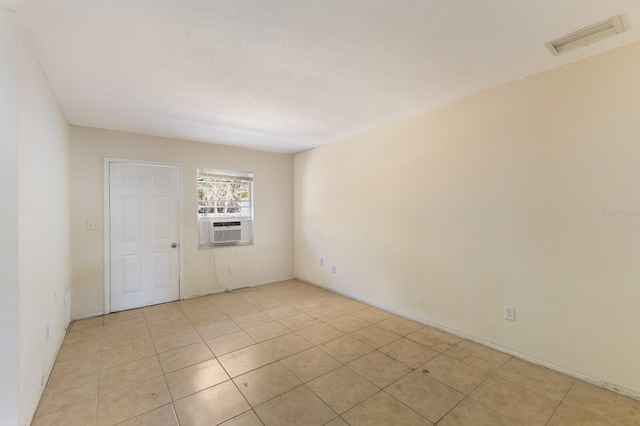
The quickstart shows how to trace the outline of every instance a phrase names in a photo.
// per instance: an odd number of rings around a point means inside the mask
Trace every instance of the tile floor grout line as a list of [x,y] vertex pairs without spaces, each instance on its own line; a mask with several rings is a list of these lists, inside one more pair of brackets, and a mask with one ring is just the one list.
[[[435,425],[435,423],[431,422],[428,418],[420,413],[416,410],[397,398],[393,395],[385,391],[385,389],[381,389],[381,391],[379,391],[384,393],[409,409],[421,417],[425,419],[429,422]],[[377,393],[372,396],[372,397],[376,395]]]
[[[504,363],[500,368],[491,374],[491,376],[495,376],[497,378],[505,381],[524,389],[534,393],[539,396],[547,399],[557,404],[559,408],[566,396],[577,380],[573,378],[571,385],[567,391],[563,395],[559,402],[553,399],[548,397],[540,391],[527,387],[519,383],[508,378],[503,377],[497,374],[502,367],[504,367]],[[570,377],[554,371],[555,370],[550,370],[545,367],[539,366],[535,364],[530,364],[550,371],[559,374],[563,376]],[[523,362],[528,363],[528,362],[519,358],[512,356],[509,360],[515,359],[519,360]]]
[[563,404],[566,398],[575,385],[576,385],[577,381],[578,380],[574,379],[571,385],[567,391],[566,391],[561,400],[558,404],[554,410],[554,411],[545,424],[546,425],[548,425],[554,417],[555,415]]
[[[368,379],[347,365],[348,364],[373,353],[380,353],[409,368],[409,371],[386,386],[382,389],[374,384],[371,384],[377,389],[376,394],[383,392],[411,410],[417,413],[416,410],[401,401],[397,398],[386,391],[393,384],[411,374],[415,371],[420,369],[420,366],[414,368],[404,363],[403,361],[381,351],[382,348],[404,339],[405,339],[430,350],[434,350],[438,354],[421,364],[421,366],[435,359],[441,355],[452,357],[449,353],[455,347],[461,348],[460,344],[467,341],[463,339],[458,341],[453,345],[442,352],[435,350],[434,346],[427,345],[409,338],[408,336],[428,327],[424,326],[405,335],[402,332],[398,333],[391,327],[391,329],[381,326],[380,323],[390,319],[405,319],[398,315],[390,314],[386,318],[373,320],[375,317],[371,315],[362,315],[369,319],[365,320],[357,316],[353,316],[368,323],[364,328],[375,326],[386,331],[400,336],[395,340],[379,347],[376,343],[372,351],[348,362],[343,362],[333,357],[330,353],[326,352],[322,346],[344,337],[349,336],[361,342],[367,342],[351,334],[358,330],[347,332],[340,330],[343,334],[339,336],[331,338],[329,340],[318,343],[314,343],[314,341],[320,341],[315,339],[309,340],[297,333],[300,331],[318,325],[324,324],[333,327],[329,322],[351,315],[358,311],[337,313],[335,316],[330,313],[331,309],[336,305],[340,303],[349,303],[354,301],[348,298],[341,299],[332,299],[325,294],[321,295],[317,293],[311,293],[313,297],[302,296],[303,292],[296,292],[295,297],[289,300],[294,303],[287,303],[274,307],[261,309],[252,305],[249,298],[245,299],[242,303],[249,305],[254,309],[259,310],[254,313],[262,313],[270,309],[274,309],[278,307],[289,307],[297,310],[301,313],[305,313],[311,317],[313,321],[318,321],[318,324],[310,325],[297,330],[293,330],[279,321],[299,314],[291,314],[282,318],[274,319],[271,317],[267,321],[256,324],[251,327],[244,328],[239,325],[243,321],[238,320],[243,316],[236,316],[233,318],[228,318],[234,324],[239,327],[242,332],[246,334],[246,330],[255,327],[272,322],[277,322],[289,331],[283,334],[258,342],[254,342],[251,346],[257,346],[268,353],[274,360],[268,363],[239,374],[236,378],[262,368],[273,364],[277,362],[282,366],[282,360],[312,349],[319,349],[326,356],[336,361],[341,366],[335,368],[340,368],[343,366],[348,368],[368,383],[370,383]],[[511,356],[502,361],[498,367],[489,371],[478,367],[476,365],[453,356],[452,359],[478,369],[484,372],[488,375],[467,393],[461,392],[463,399],[459,401],[438,419],[436,423],[440,422],[453,411],[463,402],[468,399],[476,402],[486,409],[499,414],[508,418],[513,419],[512,417],[499,412],[472,397],[471,394],[490,379],[499,379],[518,387],[526,391],[548,399],[554,403],[554,411],[550,415],[546,422],[547,426],[549,424],[562,406],[569,406],[566,403],[567,397],[578,381],[574,379],[569,388],[563,395],[559,402],[546,397],[537,389],[522,385],[523,381],[515,381],[510,378],[502,378],[499,374],[502,368],[513,359],[518,359]],[[297,350],[283,358],[278,359],[269,352],[262,344],[289,335],[296,335],[312,346],[302,350]],[[105,352],[104,347],[105,339],[104,330],[117,329],[117,324],[125,322],[129,320],[124,320],[115,322],[107,323],[103,315],[102,325],[96,327],[101,328],[100,347],[98,358],[99,362],[99,367],[97,372],[98,376],[98,390],[94,409],[94,421],[97,422],[97,418],[100,408],[100,399],[103,394],[100,391],[100,385],[105,378],[103,369],[101,368]],[[211,359],[215,359],[230,378],[226,381],[232,380],[237,391],[243,395],[244,400],[248,403],[248,401],[241,392],[233,377],[231,377],[226,368],[222,364],[200,332],[193,324],[186,314],[188,310],[182,310],[180,303],[172,302],[166,306],[175,305],[179,311],[182,318],[190,324],[191,328],[183,332],[190,332],[195,331],[196,335],[200,338],[200,342],[194,344],[204,343],[213,356]],[[145,322],[146,330],[149,335],[153,350],[158,361],[160,355],[156,343],[157,338],[175,335],[182,333],[183,331],[155,337],[150,335],[151,326],[149,324],[149,320],[155,316],[150,314],[159,311],[142,310],[142,318],[145,318]],[[332,369],[308,381],[297,387],[304,386],[308,389],[326,405],[328,405],[324,400],[309,387],[309,383],[326,375],[330,374],[336,369]],[[116,368],[146,358],[144,357],[137,360],[128,361],[122,364],[114,365],[104,370]],[[72,324],[67,335],[68,336],[74,332],[81,333],[84,329],[75,328]],[[215,309],[222,309],[215,304],[212,298],[203,300]],[[457,392],[457,389],[439,379],[433,378],[437,382]],[[168,389],[167,375],[161,365],[161,370],[165,385]],[[200,361],[193,364],[183,366],[174,372],[177,372],[201,363]],[[374,307],[363,304],[360,311],[368,309],[379,309]],[[123,348],[128,345],[117,345],[107,351]],[[169,394],[174,415],[176,417],[176,412],[173,406],[173,397]],[[284,392],[271,398],[261,403],[265,403],[286,393]],[[335,421],[338,417],[346,422],[342,415],[338,415],[328,422]],[[277,291],[267,293],[268,297],[277,296]],[[221,356],[228,355],[244,348],[240,348],[221,355]],[[308,313],[317,310],[316,314],[321,316],[320,318]],[[478,358],[491,362],[491,358],[484,358],[480,355]],[[214,321],[210,323],[202,324],[203,327],[210,324],[213,324],[220,321]],[[229,332],[216,337],[222,337],[235,332]],[[184,345],[171,350],[176,350],[190,345]],[[146,413],[140,413],[130,418],[135,418]],[[351,407],[348,411],[361,404],[362,402]],[[126,329],[121,332],[127,332],[126,326],[120,326]],[[119,334],[120,332],[113,332],[113,336]],[[257,415],[257,414],[252,406],[251,410]],[[284,287],[273,287],[279,290]],[[220,383],[206,388],[205,389],[221,384]],[[303,310],[296,307],[305,307]],[[92,325],[86,329],[94,328]],[[108,327],[113,324],[116,327]],[[66,347],[72,347],[75,345],[69,345]],[[329,406],[334,413],[337,413]],[[131,318],[130,320],[134,320],[137,318]],[[262,421],[258,415],[258,420]],[[77,355],[83,357],[86,355]],[[422,419],[424,417],[419,413]],[[304,305],[305,301],[309,302]],[[165,321],[160,321],[159,324]],[[378,312],[372,310],[371,312]],[[170,351],[166,351],[162,353],[165,353]],[[200,392],[200,390],[193,393]]]
[[[243,411],[245,412],[238,414],[240,415],[250,410],[253,411],[260,421],[264,424],[258,415],[255,411],[254,408],[243,393],[242,392],[235,381],[231,377],[231,381],[239,393],[245,401],[249,407],[249,410]],[[227,419],[220,423],[223,423],[227,421],[231,419]],[[236,416],[235,416],[233,417],[238,417]]]
[[[510,415],[501,412],[481,401],[471,396],[472,390],[467,397],[480,404],[487,409],[488,409],[499,414],[500,415],[510,419],[517,422],[518,420]],[[483,382],[478,385],[474,390],[478,389],[481,385],[495,375],[493,373],[484,379]],[[501,379],[499,376],[497,378]],[[520,384],[519,387],[522,387]],[[525,390],[526,388],[523,387]]]
[[[468,396],[468,395],[437,379],[430,376],[426,376],[431,379],[437,381],[437,382],[464,396],[459,402],[442,416],[435,422],[431,422],[435,425],[447,415],[451,411],[458,405],[464,401]],[[405,375],[399,378],[390,384],[386,386],[383,390],[385,390],[394,384],[416,371],[428,362],[428,361],[417,368],[410,371]],[[386,392],[390,395],[395,398],[395,396]],[[425,417],[427,416],[422,416]]]
[[433,422],[434,426],[438,426],[439,421],[440,422],[448,416],[448,414],[452,412],[461,404],[467,399],[467,395],[465,395],[465,397],[458,402],[445,413],[435,422]]
[[[318,395],[310,388],[307,385],[308,382],[306,383],[303,382],[302,385],[303,386],[310,392],[314,395],[325,405],[336,415],[328,422],[330,422],[336,419],[334,418],[340,417],[340,414],[338,413],[328,404]],[[331,371],[335,371],[335,368],[334,370]],[[288,391],[289,392],[292,390]]]
[[[97,401],[96,402],[94,422],[95,425],[98,425],[98,417],[100,406],[100,386],[102,379],[102,368],[101,370],[102,362],[102,358],[104,350],[103,348],[104,340],[104,328],[101,333],[100,353],[98,367],[98,380],[96,396]],[[103,318],[102,327],[104,327],[104,316]]]
[[443,355],[456,360],[465,364],[469,366],[473,367],[482,371],[489,374],[487,378],[493,375],[505,364],[514,357],[513,356],[509,356],[509,357],[498,369],[491,371],[477,366],[462,359],[453,356],[446,353],[450,350],[448,348],[446,351],[439,353],[439,355]]

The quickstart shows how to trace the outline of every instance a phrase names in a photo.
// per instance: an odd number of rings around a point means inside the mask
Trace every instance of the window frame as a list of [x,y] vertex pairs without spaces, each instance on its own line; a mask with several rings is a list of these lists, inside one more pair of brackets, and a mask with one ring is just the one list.
[[[253,173],[209,168],[197,168],[197,176],[196,180],[197,190],[197,218],[199,230],[199,243],[198,248],[203,249],[229,245],[253,245],[254,202]],[[232,206],[228,206],[230,199],[219,199],[221,203],[216,202],[212,205],[203,205],[201,194],[201,182],[207,178],[212,180],[217,179],[225,180],[230,184],[236,183],[247,184],[248,197],[235,200],[240,205]],[[242,236],[239,241],[219,242],[212,242],[213,236],[208,237],[207,243],[203,243],[201,223],[205,223],[205,226],[211,227],[213,222],[239,222],[242,224],[241,229]],[[213,209],[217,210],[221,208],[227,209],[231,208],[238,209],[238,213],[216,212],[212,213],[210,212],[204,213],[200,210]],[[210,228],[208,232],[212,232]]]

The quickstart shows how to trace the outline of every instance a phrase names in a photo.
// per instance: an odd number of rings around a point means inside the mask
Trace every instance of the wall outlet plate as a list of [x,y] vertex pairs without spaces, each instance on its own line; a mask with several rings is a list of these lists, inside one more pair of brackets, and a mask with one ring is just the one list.
[[512,306],[505,305],[504,308],[504,319],[512,321],[515,321],[515,308]]

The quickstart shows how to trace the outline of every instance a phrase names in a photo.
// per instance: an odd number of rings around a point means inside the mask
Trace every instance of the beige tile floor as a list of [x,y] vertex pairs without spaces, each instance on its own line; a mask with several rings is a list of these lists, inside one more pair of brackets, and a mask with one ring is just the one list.
[[332,425],[487,425],[640,425],[640,403],[491,349],[296,280],[261,286],[258,290],[219,294],[144,308],[74,322],[65,339],[39,405],[33,425],[151,425],[155,426],[174,425]]

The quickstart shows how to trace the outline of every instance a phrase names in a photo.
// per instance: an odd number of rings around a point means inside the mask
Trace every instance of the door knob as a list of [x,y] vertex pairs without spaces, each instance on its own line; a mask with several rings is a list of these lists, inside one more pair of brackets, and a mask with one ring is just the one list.
[[174,242],[171,244],[171,248],[176,248],[178,244]]

